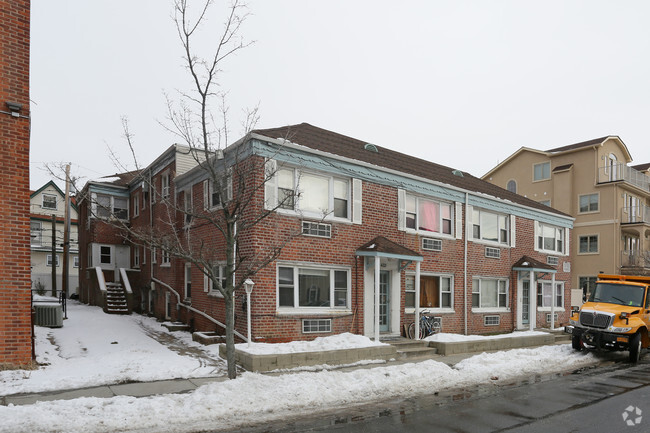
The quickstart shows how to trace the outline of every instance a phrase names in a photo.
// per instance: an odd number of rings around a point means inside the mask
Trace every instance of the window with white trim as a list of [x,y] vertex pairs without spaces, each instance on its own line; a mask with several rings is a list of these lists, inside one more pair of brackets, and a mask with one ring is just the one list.
[[118,197],[105,194],[94,194],[94,200],[92,204],[93,217],[102,218],[115,218],[123,220],[128,219],[128,206],[129,200],[125,197]]
[[326,333],[331,332],[331,323],[332,323],[331,319],[303,319],[302,322],[303,327],[302,333]]
[[[52,267],[52,257],[54,257],[50,254],[48,254],[46,260],[46,266],[51,267]],[[56,267],[58,267],[60,266],[59,261],[59,256],[57,255],[53,256],[56,258]]]
[[134,246],[133,251],[133,264],[134,268],[139,268],[140,266],[140,247],[138,246]]
[[162,248],[161,251],[161,266],[170,266],[170,254],[168,250],[164,248]]
[[551,175],[550,168],[550,161],[536,164],[533,167],[533,180],[536,181],[545,180],[550,179]]
[[228,169],[226,175],[221,176],[218,180],[210,179],[203,181],[204,208],[208,209],[221,208],[222,204],[231,201],[233,196],[232,175],[232,170]]
[[598,253],[599,249],[598,248],[598,235],[586,235],[582,236],[579,236],[579,254],[591,254]]
[[302,221],[302,232],[304,235],[328,238],[331,238],[331,224],[320,223],[309,221]]
[[495,326],[500,324],[500,316],[496,315],[492,315],[494,316],[484,316],[484,326]]
[[279,266],[277,274],[278,304],[280,308],[288,307],[299,308],[319,308],[334,309],[349,308],[350,286],[350,272],[346,269],[336,269],[317,267]]
[[507,245],[509,244],[509,234],[510,216],[499,214],[481,209],[473,208],[472,213],[472,235],[473,239],[478,240],[497,243]]
[[[553,295],[552,290],[552,281],[538,281],[537,286],[537,304],[538,308],[551,308],[551,304]],[[564,294],[564,282],[556,282],[555,307],[563,308]]]
[[445,234],[452,235],[452,230],[453,212],[451,203],[429,199],[408,194],[405,194],[405,227],[412,230]]
[[592,194],[579,195],[579,213],[583,213],[596,212],[599,210],[599,193],[594,193]]
[[472,308],[493,309],[504,309],[508,307],[508,279],[484,278],[473,278],[472,291]]
[[163,199],[165,198],[169,198],[170,194],[170,177],[169,173],[163,173],[161,177],[161,195]]
[[39,221],[30,221],[30,228],[31,246],[41,246],[43,241],[42,232],[42,223]]
[[44,209],[56,210],[57,208],[57,195],[49,194],[44,194],[46,193],[42,194],[42,206],[40,206]]
[[140,195],[139,193],[135,193],[133,197],[133,216],[135,217],[139,216],[140,210],[139,212],[140,206],[139,207],[140,200]]
[[108,265],[112,264],[112,246],[105,245],[101,245],[100,248],[99,256],[100,260],[100,264],[108,264]]
[[75,268],[79,268],[79,257],[77,256],[73,256],[73,267]]
[[[453,308],[453,279],[451,276],[431,275],[420,275],[420,308],[434,309],[439,308]],[[407,275],[405,282],[405,308],[415,308],[415,275]]]
[[[217,264],[213,266],[213,273],[222,288],[226,287],[226,271],[225,264]],[[215,287],[213,280],[206,275],[204,277],[204,291],[214,295],[222,297],[223,296],[219,288],[220,287]]]
[[564,254],[564,243],[565,229],[539,222],[536,222],[536,237],[537,235],[536,248],[539,251],[543,251]]

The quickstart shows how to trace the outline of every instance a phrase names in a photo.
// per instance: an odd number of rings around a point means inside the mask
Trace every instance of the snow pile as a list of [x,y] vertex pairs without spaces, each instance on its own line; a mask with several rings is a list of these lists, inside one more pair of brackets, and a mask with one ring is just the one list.
[[345,333],[336,335],[324,337],[319,337],[311,341],[296,341],[285,343],[272,344],[266,343],[251,343],[249,348],[248,343],[235,344],[236,349],[248,353],[258,355],[283,354],[289,353],[310,352],[336,350],[377,346],[383,346],[387,345],[386,343],[376,342],[367,337],[349,333]]
[[542,331],[516,331],[512,333],[488,336],[474,335],[466,335],[447,333],[439,333],[431,335],[423,339],[424,341],[447,342],[458,342],[493,339],[509,338],[513,337],[518,338],[524,338],[530,336],[549,334]]
[[596,362],[592,354],[572,351],[570,345],[556,345],[530,349],[520,349],[474,356],[463,361],[454,368],[432,360],[422,362],[349,371],[324,371],[313,373],[305,372],[275,376],[245,373],[235,380],[206,385],[189,394],[155,396],[147,398],[117,397],[109,399],[87,398],[65,401],[43,402],[28,406],[0,407],[0,432],[63,431],[96,432],[128,431],[187,432],[201,430],[231,430],[252,422],[276,420],[301,413],[313,413],[322,409],[368,402],[373,400],[432,393],[443,389],[469,386],[481,383],[492,383],[534,373],[541,374],[579,368]]

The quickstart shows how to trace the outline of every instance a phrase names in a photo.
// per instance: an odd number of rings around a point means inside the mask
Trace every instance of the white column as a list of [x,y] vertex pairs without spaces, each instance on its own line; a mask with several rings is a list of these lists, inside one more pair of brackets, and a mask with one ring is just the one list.
[[551,310],[551,330],[555,330],[555,323],[554,316],[555,310],[556,294],[555,273],[553,273],[552,276],[551,282],[552,286],[551,293],[552,291]]
[[247,299],[247,329],[248,347],[251,347],[251,309],[250,292],[247,291],[246,295]]
[[415,328],[415,332],[414,339],[419,341],[420,326],[419,322],[420,312],[420,263],[419,260],[416,264],[415,285],[414,284],[415,292],[415,314],[414,318]]
[[378,342],[380,333],[379,316],[379,308],[380,292],[379,288],[380,278],[380,257],[375,255],[375,261],[374,265],[375,267],[374,271],[375,277],[374,285],[375,303],[375,341]]
[[537,300],[537,287],[535,279],[535,274],[533,270],[531,270],[529,276],[530,283],[529,294],[529,328],[532,332],[536,325],[536,312],[537,308],[536,304]]

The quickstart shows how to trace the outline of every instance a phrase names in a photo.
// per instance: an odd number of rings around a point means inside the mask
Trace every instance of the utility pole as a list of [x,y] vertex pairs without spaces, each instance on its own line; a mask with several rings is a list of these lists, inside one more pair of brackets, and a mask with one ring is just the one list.
[[70,164],[66,164],[65,196],[64,223],[64,232],[62,268],[62,293],[65,298],[68,298],[69,284],[69,258],[70,236],[70,180],[69,176],[70,172]]
[[56,214],[52,214],[51,241],[52,268],[52,296],[55,297],[57,296],[56,265],[57,258],[56,251]]

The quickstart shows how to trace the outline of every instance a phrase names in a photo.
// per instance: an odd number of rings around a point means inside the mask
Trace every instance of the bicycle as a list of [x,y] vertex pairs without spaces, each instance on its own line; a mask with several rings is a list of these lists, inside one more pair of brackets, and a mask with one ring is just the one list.
[[[437,318],[433,316],[428,312],[424,311],[420,316],[419,338],[422,339],[430,335],[432,335],[441,331],[441,324],[440,320],[436,320]],[[415,336],[415,322],[412,322],[408,328],[408,337],[413,340]]]

